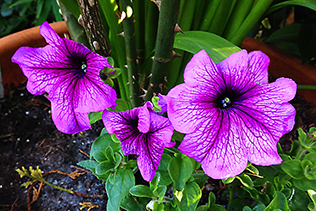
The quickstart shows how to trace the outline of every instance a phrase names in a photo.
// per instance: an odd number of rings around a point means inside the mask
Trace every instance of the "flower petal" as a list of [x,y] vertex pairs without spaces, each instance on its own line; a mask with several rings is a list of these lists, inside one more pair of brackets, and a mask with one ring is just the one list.
[[245,92],[253,87],[257,85],[254,74],[248,71],[248,55],[246,50],[243,50],[232,54],[224,60],[216,65],[219,70],[222,74],[223,79],[222,80],[223,82],[219,85],[225,88],[222,89],[226,91],[232,90],[235,91],[239,95],[243,94]]
[[269,57],[265,54],[260,51],[253,51],[248,54],[248,71],[254,76],[254,80],[259,84],[267,84],[268,82],[268,68],[270,61]]
[[75,112],[75,110],[74,106],[72,102],[72,98],[73,96],[71,94],[63,95],[62,94],[49,99],[51,100],[52,118],[58,130],[64,133],[69,134],[75,134],[82,131],[89,129],[91,129],[91,124],[90,126],[89,118],[87,113],[83,113]]
[[144,106],[139,109],[138,118],[138,127],[137,125],[138,130],[142,133],[147,133],[149,131],[150,125],[150,116],[149,111],[146,104]]
[[[222,84],[223,80],[215,64],[208,55],[205,50],[201,50],[201,51],[194,55],[190,61],[187,65],[184,72],[184,78],[185,84],[191,87],[202,86],[207,87],[211,90],[219,88],[221,88],[218,84]],[[217,86],[213,86],[215,83]]]
[[245,149],[248,153],[248,160],[253,163],[257,165],[265,165],[263,166],[279,164],[283,161],[278,154],[277,149],[277,143],[280,138],[282,133],[279,132],[279,127],[283,128],[282,127],[283,122],[284,118],[279,118],[281,117],[280,112],[285,109],[286,110],[290,108],[285,104],[285,107],[281,106],[277,109],[272,109],[276,112],[275,116],[269,116],[265,114],[261,111],[258,112],[243,108],[240,110],[234,110],[234,114],[235,120],[239,127],[238,131],[240,135],[240,139],[242,139],[245,146]]
[[183,153],[195,159],[196,161],[201,162],[201,165],[206,174],[215,179],[223,179],[240,174],[247,166],[247,152],[239,134],[239,127],[235,127],[236,123],[233,117],[230,116],[229,112],[223,111],[219,116],[218,114],[212,125],[207,121],[203,124],[195,131],[186,135],[179,147],[179,150]]
[[[126,111],[118,112],[114,112],[106,110],[103,111],[102,118],[104,125],[106,129],[109,134],[113,134],[117,131],[122,132],[121,136],[122,140],[124,139],[128,139],[130,135],[126,132],[129,131],[136,132],[133,130],[137,130],[137,124],[138,112],[139,108],[134,108],[134,109]],[[136,120],[134,125],[132,124],[132,120]],[[124,136],[122,135],[126,135],[126,137]]]
[[56,45],[58,42],[58,44],[62,43],[62,39],[52,28],[48,23],[47,21],[41,25],[39,30],[40,34],[44,37],[46,42],[51,45]]
[[215,114],[216,117],[218,110],[214,107],[216,107],[213,102],[214,98],[204,87],[200,87],[194,88],[190,87],[185,84],[180,84],[172,89],[170,92],[172,93],[172,97],[169,97],[169,93],[164,98],[168,105],[168,116],[174,128],[178,131],[182,133],[189,133],[195,131],[205,121],[209,120],[209,123],[212,123]]
[[78,82],[74,88],[74,95],[77,96],[78,103],[77,107],[75,111],[84,113],[95,112],[101,111],[110,107],[115,107],[117,98],[115,90],[111,87],[103,82],[98,75],[92,74],[87,72]]

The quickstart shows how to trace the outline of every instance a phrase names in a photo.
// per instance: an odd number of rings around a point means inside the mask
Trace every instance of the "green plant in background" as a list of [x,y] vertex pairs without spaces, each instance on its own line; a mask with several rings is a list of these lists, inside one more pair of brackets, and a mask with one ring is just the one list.
[[34,26],[40,25],[47,20],[51,22],[56,21],[61,21],[62,19],[59,13],[59,8],[55,0],[4,0],[0,5],[1,10],[0,21],[0,37],[2,37],[15,32]]

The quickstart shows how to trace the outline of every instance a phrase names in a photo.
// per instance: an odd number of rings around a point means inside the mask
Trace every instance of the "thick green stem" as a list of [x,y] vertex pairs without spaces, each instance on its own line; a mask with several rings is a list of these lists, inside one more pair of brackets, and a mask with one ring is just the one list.
[[297,85],[297,89],[303,89],[312,90],[316,90],[316,86],[314,85]]
[[139,68],[144,62],[144,50],[145,46],[144,39],[145,33],[144,35],[145,27],[145,4],[144,0],[133,0],[132,2],[134,13],[134,19],[135,37],[136,49],[141,50],[138,52],[138,57],[140,57],[140,59],[138,60],[138,64]]
[[[181,2],[180,9],[180,11],[178,20],[178,24],[184,32],[185,31],[189,31],[191,27],[193,20],[195,12],[195,8],[197,4],[197,0],[188,0]],[[170,70],[168,73],[167,78],[168,84],[167,86],[169,89],[173,87],[178,77],[182,77],[183,76],[178,74],[181,72],[181,66],[185,52],[181,50],[177,50],[177,52],[181,57],[173,59],[170,66]]]
[[239,46],[249,33],[255,25],[262,17],[262,16],[265,12],[272,2],[274,0],[258,0],[254,7],[253,7],[251,11],[238,30],[237,30],[229,41],[233,43],[234,44]]
[[123,24],[125,44],[127,66],[128,72],[129,90],[131,106],[134,107],[140,106],[142,103],[142,101],[140,97],[140,92],[138,78],[137,55],[135,37],[135,33],[133,19],[133,12],[132,5],[130,0],[120,0],[120,7],[122,12],[122,16],[125,12],[126,17],[123,21],[122,24]]
[[200,28],[201,31],[207,31],[209,29],[215,15],[220,5],[222,0],[213,0],[208,7],[208,9],[205,13],[204,18],[202,24]]
[[109,56],[111,51],[110,44],[106,38],[103,27],[102,23],[101,18],[98,2],[97,0],[78,0],[83,21],[88,39],[92,50],[97,53],[103,56]]
[[236,2],[236,0],[221,0],[221,2],[216,11],[213,19],[208,30],[209,32],[214,33],[221,36],[224,30],[230,16],[230,14]]
[[152,72],[152,76],[151,81],[148,88],[146,96],[146,101],[150,100],[153,96],[164,91],[166,81],[164,80],[168,71],[172,57],[173,46],[175,33],[174,28],[177,21],[179,10],[180,0],[162,0],[161,2],[158,26],[158,30],[156,44],[156,51],[153,60]]
[[243,22],[249,13],[254,3],[254,0],[239,0],[233,9],[232,13],[230,17],[227,25],[223,34],[223,38],[224,37],[229,40],[230,39],[231,39],[234,33],[238,30],[240,26]]

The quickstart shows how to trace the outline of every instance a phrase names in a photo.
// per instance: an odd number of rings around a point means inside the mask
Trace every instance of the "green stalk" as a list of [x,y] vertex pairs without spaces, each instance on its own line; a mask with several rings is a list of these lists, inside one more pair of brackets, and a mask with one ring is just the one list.
[[132,108],[135,107],[139,106],[143,103],[142,102],[141,98],[139,97],[140,93],[138,80],[139,76],[138,78],[137,56],[135,38],[134,24],[133,13],[132,5],[130,0],[120,0],[120,6],[122,13],[122,14],[126,13],[126,17],[122,22],[124,30],[124,34],[127,66],[128,74],[130,101]]
[[110,1],[106,0],[108,1],[100,1],[99,4],[105,18],[110,29],[109,39],[110,39],[112,50],[111,55],[114,60],[118,64],[122,71],[121,75],[117,78],[119,86],[119,90],[121,95],[121,98],[126,101],[129,99],[128,95],[129,89],[130,88],[126,85],[128,81],[127,71],[125,67],[126,63],[126,58],[124,38],[120,36],[118,36],[123,30],[122,25],[118,24],[119,19],[117,15],[119,14],[118,7],[115,1]]
[[229,40],[231,39],[233,35],[239,28],[242,23],[245,19],[249,13],[254,3],[254,0],[239,0],[235,6],[230,17],[224,32],[223,35],[223,37]]
[[316,86],[312,85],[297,85],[297,89],[312,90],[316,90]]
[[212,23],[214,16],[215,18],[216,10],[217,12],[220,6],[222,0],[213,0],[208,7],[208,9],[205,13],[204,18],[202,24],[200,28],[201,31],[208,31]]
[[140,50],[140,52],[138,52],[139,57],[143,59],[139,59],[138,64],[139,68],[144,62],[144,58],[143,60],[144,54],[144,49],[145,45],[144,41],[145,31],[145,4],[144,0],[133,0],[132,2],[134,13],[134,18],[135,22],[134,25],[135,31],[135,35],[136,49]]
[[236,2],[236,0],[221,0],[221,2],[216,11],[213,19],[208,30],[209,32],[214,33],[218,35],[222,35],[223,32],[228,21],[228,19],[233,8]]
[[200,24],[202,21],[203,16],[205,12],[208,7],[208,1],[204,0],[198,0],[196,3],[195,13],[194,16],[193,23],[191,29],[192,30],[199,30]]
[[251,11],[242,24],[229,41],[236,45],[240,46],[243,40],[244,40],[255,25],[257,22],[261,20],[262,16],[268,8],[272,2],[274,0],[258,0]]
[[159,12],[157,7],[153,2],[149,1],[145,1],[145,11],[146,15],[145,24],[145,48],[144,46],[145,54],[145,59],[147,59],[152,56],[153,55],[151,55],[155,47],[156,35],[157,35],[158,19]]
[[153,96],[159,93],[164,91],[165,87],[165,80],[164,80],[169,69],[170,63],[172,59],[172,53],[175,34],[174,32],[174,28],[177,21],[180,3],[180,0],[162,0],[161,2],[158,26],[158,30],[156,44],[156,50],[155,55],[153,61],[152,72],[152,76],[150,84],[147,91],[146,97],[146,101],[150,101]]
[[[194,18],[195,12],[195,8],[197,4],[197,0],[185,0],[187,1],[182,1],[180,5],[180,11],[178,20],[178,24],[184,32],[185,31],[189,31],[191,27]],[[185,54],[185,52],[181,50],[177,50],[177,52],[181,57],[173,59],[170,66],[170,71],[169,71],[167,76],[168,86],[167,86],[169,89],[173,87],[178,77],[183,77],[178,75],[181,70],[182,59]],[[182,5],[182,9],[181,11],[181,7]]]

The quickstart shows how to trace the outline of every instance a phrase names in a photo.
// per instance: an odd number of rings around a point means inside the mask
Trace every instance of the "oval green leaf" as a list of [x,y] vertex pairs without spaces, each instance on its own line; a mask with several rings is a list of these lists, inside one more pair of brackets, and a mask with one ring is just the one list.
[[174,44],[174,48],[190,52],[190,53],[195,54],[199,52],[200,50],[204,49],[215,63],[217,63],[223,60],[231,54],[240,51],[241,49],[235,45],[231,43],[225,39],[215,34],[207,32],[201,31],[186,31],[184,35],[180,33],[176,34]]

